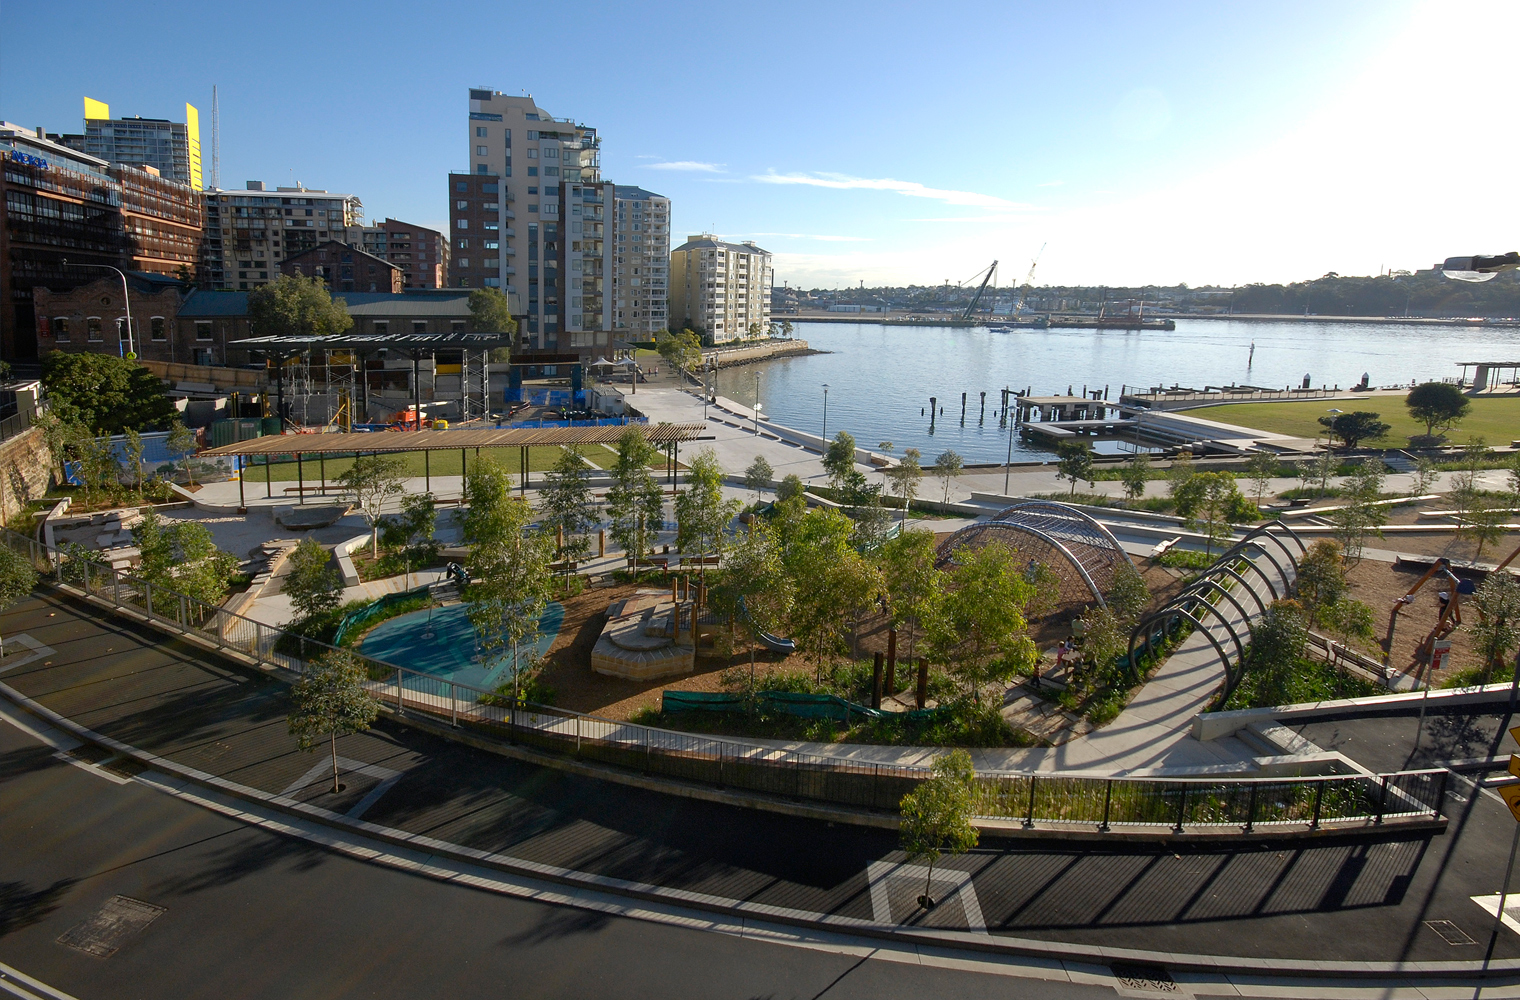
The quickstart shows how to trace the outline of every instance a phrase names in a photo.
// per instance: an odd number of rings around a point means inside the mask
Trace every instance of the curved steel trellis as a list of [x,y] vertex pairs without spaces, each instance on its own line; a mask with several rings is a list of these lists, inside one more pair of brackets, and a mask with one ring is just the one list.
[[1068,571],[1062,574],[1070,583],[1073,573],[1099,606],[1106,606],[1104,591],[1110,588],[1121,565],[1134,566],[1109,529],[1084,512],[1070,505],[1052,501],[1031,501],[1006,508],[989,520],[966,526],[950,536],[938,548],[937,564],[941,566],[952,561],[957,550],[987,537],[1007,533],[1031,537],[1058,553]]

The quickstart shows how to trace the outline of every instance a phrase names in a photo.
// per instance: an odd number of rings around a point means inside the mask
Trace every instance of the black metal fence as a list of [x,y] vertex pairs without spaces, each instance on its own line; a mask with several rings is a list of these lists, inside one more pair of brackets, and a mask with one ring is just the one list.
[[[802,752],[639,725],[526,702],[512,703],[510,696],[372,659],[347,649],[368,667],[372,695],[401,713],[419,715],[546,752],[601,763],[624,770],[717,787],[880,811],[896,811],[903,796],[931,774],[930,768]],[[1262,829],[1313,830],[1328,826],[1370,826],[1440,817],[1448,771],[1435,769],[1376,775],[1355,774],[1276,778],[1200,778],[1092,777],[1075,774],[981,771],[975,776],[975,812],[980,818],[1014,821],[1026,828],[1066,829],[1249,832]],[[249,657],[259,663],[304,673],[308,661],[276,649],[304,648],[316,657],[337,649],[151,584],[84,557],[70,555],[5,530],[0,535],[6,545],[27,556],[56,585],[141,614],[160,625]]]

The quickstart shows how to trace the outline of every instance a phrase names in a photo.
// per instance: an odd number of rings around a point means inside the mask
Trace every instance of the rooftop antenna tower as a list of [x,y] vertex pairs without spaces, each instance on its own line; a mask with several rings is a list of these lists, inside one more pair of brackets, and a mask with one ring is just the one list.
[[212,115],[212,157],[211,188],[220,189],[219,160],[219,108],[217,87],[214,83],[213,88]]

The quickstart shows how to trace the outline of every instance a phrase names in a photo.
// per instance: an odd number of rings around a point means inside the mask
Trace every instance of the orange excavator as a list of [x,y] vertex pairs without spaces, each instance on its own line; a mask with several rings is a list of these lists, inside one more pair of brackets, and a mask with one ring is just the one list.
[[1472,581],[1459,579],[1452,571],[1449,560],[1442,557],[1414,584],[1404,596],[1395,600],[1391,609],[1385,646],[1391,656],[1394,631],[1400,613],[1404,607],[1412,603],[1416,594],[1431,580],[1439,578],[1446,588],[1439,593],[1440,607],[1436,623],[1415,648],[1413,661],[1416,665],[1428,663],[1437,640],[1443,639],[1462,624],[1461,606],[1462,598],[1475,592],[1476,588]]

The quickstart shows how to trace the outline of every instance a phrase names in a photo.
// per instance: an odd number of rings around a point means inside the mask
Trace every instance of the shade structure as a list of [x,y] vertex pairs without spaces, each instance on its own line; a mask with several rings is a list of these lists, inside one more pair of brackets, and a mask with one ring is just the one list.
[[520,427],[440,430],[270,435],[225,445],[198,453],[200,457],[306,454],[395,453],[450,450],[469,448],[540,447],[615,443],[631,426],[642,429],[651,443],[662,445],[695,440],[707,430],[700,424],[659,424],[539,428]]

